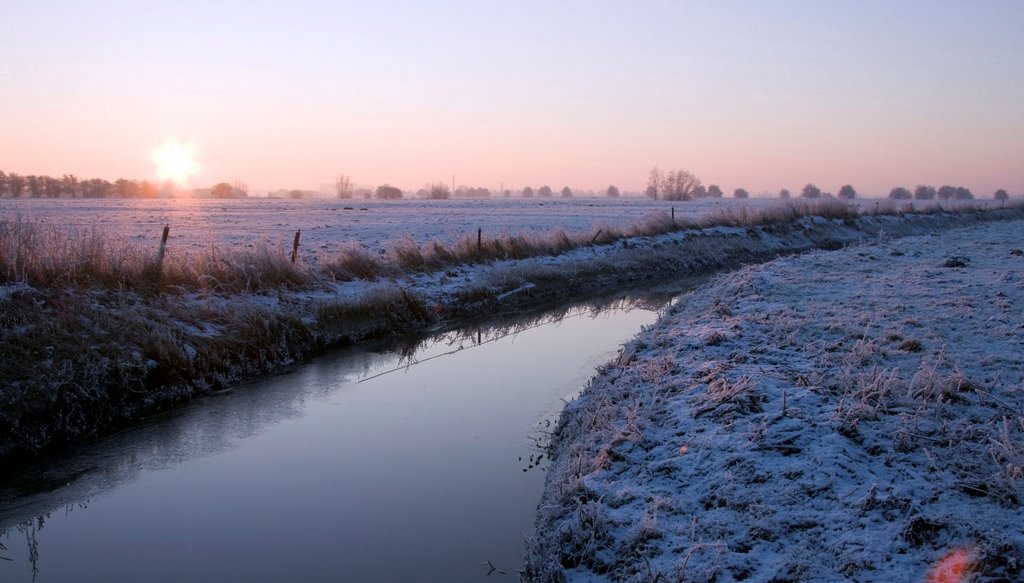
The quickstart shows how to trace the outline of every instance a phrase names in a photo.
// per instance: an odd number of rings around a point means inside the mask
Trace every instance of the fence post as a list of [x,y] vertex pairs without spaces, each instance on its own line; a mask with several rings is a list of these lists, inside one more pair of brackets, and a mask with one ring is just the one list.
[[165,224],[162,234],[157,261],[157,275],[162,274],[162,264],[164,260],[167,241],[169,234],[169,224]]
[[291,261],[293,264],[296,262],[298,249],[300,241],[301,230],[297,230],[294,237],[293,243],[293,247],[291,257]]
[[675,213],[674,206],[672,206],[671,209],[671,218],[674,226],[675,222]]
[[482,248],[482,228],[478,228],[477,247],[479,252]]

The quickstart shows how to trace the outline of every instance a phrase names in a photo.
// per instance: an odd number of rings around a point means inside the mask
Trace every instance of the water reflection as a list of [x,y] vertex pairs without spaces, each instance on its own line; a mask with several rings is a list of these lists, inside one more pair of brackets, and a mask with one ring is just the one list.
[[[637,332],[676,291],[591,302],[363,349],[340,351],[276,377],[226,391],[114,435],[32,463],[6,468],[0,478],[0,575],[56,581],[73,572],[78,580],[91,580],[74,562],[99,563],[156,581],[151,570],[160,569],[164,580],[229,577],[268,581],[282,578],[329,579],[343,569],[355,580],[457,580],[487,573],[486,560],[498,569],[513,573],[521,556],[521,534],[529,530],[545,467],[544,442],[562,405],[617,345]],[[267,545],[322,565],[283,562],[280,568],[246,564],[257,546]],[[91,537],[102,537],[114,548],[136,547],[138,566],[88,552]],[[177,555],[202,547],[203,540],[218,547],[218,553],[186,566]],[[501,545],[479,531],[509,528],[515,525]],[[468,541],[449,538],[459,529],[467,531]],[[379,556],[405,565],[381,566]],[[499,367],[518,368],[519,379]],[[253,536],[268,527],[267,541]],[[276,531],[302,531],[291,536]]]

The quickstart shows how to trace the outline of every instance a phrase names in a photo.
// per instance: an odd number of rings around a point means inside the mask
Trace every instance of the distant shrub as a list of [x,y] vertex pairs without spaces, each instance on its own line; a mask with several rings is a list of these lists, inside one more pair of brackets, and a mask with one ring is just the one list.
[[388,184],[384,184],[377,187],[375,194],[376,198],[384,200],[394,200],[403,198],[403,190]]
[[912,193],[907,189],[903,187],[896,187],[891,190],[888,196],[890,199],[897,200],[908,200],[912,198]]
[[933,200],[936,196],[936,190],[934,187],[926,185],[918,185],[914,191],[914,198],[918,200]]
[[1006,190],[1002,189],[995,190],[993,197],[997,200],[1008,200],[1009,196]]
[[944,185],[939,187],[937,191],[937,198],[944,200],[949,200],[954,198],[957,191],[956,187],[949,185]]
[[821,197],[821,190],[813,184],[809,183],[802,189],[801,195],[803,198],[812,199],[816,199]]
[[845,199],[850,200],[856,198],[856,192],[851,185],[848,184],[841,187],[838,193],[838,197],[841,199]]
[[428,185],[425,189],[425,198],[436,200],[440,200],[449,199],[451,196],[451,191],[449,186],[443,182],[437,182]]
[[606,191],[606,195],[609,197],[615,198],[620,196],[620,192],[618,188],[614,185],[610,185]]
[[733,197],[739,199],[745,199],[749,198],[749,192],[742,188],[738,188],[734,190]]

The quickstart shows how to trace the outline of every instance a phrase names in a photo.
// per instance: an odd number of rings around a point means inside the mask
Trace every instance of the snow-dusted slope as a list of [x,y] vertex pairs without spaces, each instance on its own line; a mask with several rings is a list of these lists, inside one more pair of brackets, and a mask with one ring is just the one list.
[[721,276],[680,300],[670,313],[624,348],[618,360],[603,368],[578,400],[568,405],[552,444],[556,457],[538,513],[538,531],[527,556],[527,574],[537,581],[924,581],[938,569],[973,572],[975,581],[1021,581],[1024,558],[1024,256],[1019,220],[781,259]]

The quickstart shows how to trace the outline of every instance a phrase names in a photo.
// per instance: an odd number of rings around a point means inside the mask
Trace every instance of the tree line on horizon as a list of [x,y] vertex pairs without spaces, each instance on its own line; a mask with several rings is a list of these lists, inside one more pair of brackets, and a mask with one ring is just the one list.
[[[119,178],[113,182],[99,178],[81,179],[73,174],[64,174],[59,178],[43,175],[23,175],[0,171],[0,196],[35,198],[155,198],[172,195],[175,191],[174,183]],[[248,196],[248,186],[239,180],[232,183],[221,182],[210,188],[199,188],[191,190],[195,195],[217,198],[243,198]]]
[[[684,201],[707,198],[722,198],[724,194],[721,188],[714,184],[705,187],[697,176],[685,169],[664,171],[655,166],[649,174],[645,195],[655,200]],[[896,200],[932,200],[937,198],[941,200],[971,200],[975,198],[973,193],[967,187],[946,185],[937,188],[927,185],[918,185],[913,192],[904,187],[895,187],[888,193],[888,198]],[[850,200],[857,198],[858,194],[852,185],[844,184],[835,195],[830,192],[824,192],[812,183],[807,183],[801,191],[799,196],[806,199],[835,198]],[[749,192],[743,188],[736,188],[733,192],[733,197],[739,199],[749,198]],[[992,195],[995,200],[1006,200],[1010,196],[1005,189],[999,189]],[[791,198],[792,194],[788,189],[783,188],[778,193],[778,198],[783,199]]]
[[[172,195],[175,191],[173,184],[144,180],[131,180],[119,178],[113,182],[100,178],[81,179],[72,174],[64,174],[59,178],[42,175],[23,175],[0,171],[0,196],[42,198],[155,198]],[[716,183],[705,186],[697,176],[685,169],[663,171],[657,167],[651,170],[644,195],[655,200],[682,201],[709,198],[724,198],[724,191]],[[971,190],[963,186],[943,185],[937,188],[929,185],[917,185],[913,191],[903,186],[892,188],[887,197],[894,200],[971,200],[975,198]],[[347,199],[360,197],[365,199],[396,200],[406,198],[402,189],[386,183],[374,188],[356,188],[350,177],[343,174],[336,179],[335,190],[338,198]],[[453,198],[487,198],[493,196],[491,190],[485,187],[460,186],[454,190],[444,181],[427,184],[416,192],[414,197],[429,200],[443,200]],[[234,181],[233,183],[221,182],[208,189],[198,188],[191,190],[195,196],[217,198],[246,198],[249,190],[245,183]],[[807,183],[798,196],[809,199],[826,198],[854,199],[859,195],[851,184],[843,185],[835,195],[823,191],[812,183]],[[529,185],[518,191],[503,188],[498,194],[506,198],[517,195],[523,198],[553,198],[557,193],[549,185],[543,185],[535,190]],[[278,195],[297,199],[306,197],[307,191],[294,189],[276,191]],[[604,192],[605,196],[613,198],[623,195],[617,186],[611,184]],[[738,199],[750,198],[750,193],[745,188],[736,188],[731,195]],[[997,189],[992,196],[998,201],[1010,198],[1006,189]],[[570,199],[576,193],[566,185],[556,195]],[[783,188],[776,195],[785,200],[793,195],[788,189]]]

